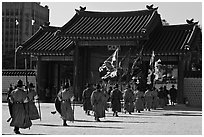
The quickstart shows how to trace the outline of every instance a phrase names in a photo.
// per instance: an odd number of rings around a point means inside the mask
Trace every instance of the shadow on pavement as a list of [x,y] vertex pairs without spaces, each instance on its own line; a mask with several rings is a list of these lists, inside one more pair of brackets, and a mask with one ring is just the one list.
[[[113,120],[104,120],[104,121],[97,122],[97,123],[150,123],[150,122],[137,122],[137,121],[118,121],[118,120],[115,120],[113,121]],[[96,121],[88,121],[88,120],[74,120],[78,122],[95,122],[96,123]],[[122,116],[121,116],[122,117]],[[152,122],[151,123],[152,123]]]
[[43,126],[50,126],[63,127],[74,127],[87,128],[107,128],[111,129],[109,128],[118,129],[124,129],[121,127],[110,127],[96,126],[82,125],[71,125],[65,126],[59,125],[45,124],[36,124],[34,125]]
[[191,112],[192,113],[186,112],[180,112],[178,113],[174,113],[168,114],[170,113],[164,114],[162,115],[166,116],[202,116],[202,114],[193,113]]

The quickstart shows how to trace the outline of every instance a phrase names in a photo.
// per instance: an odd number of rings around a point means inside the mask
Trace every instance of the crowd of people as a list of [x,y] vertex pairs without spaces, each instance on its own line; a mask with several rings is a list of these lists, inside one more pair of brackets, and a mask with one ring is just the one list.
[[[171,90],[167,90],[166,86],[162,87],[158,90],[154,87],[147,86],[145,91],[141,90],[138,86],[127,84],[124,89],[121,89],[121,85],[117,84],[107,86],[107,85],[101,83],[95,85],[87,84],[84,90],[82,95],[83,103],[83,109],[88,116],[92,111],[94,114],[95,121],[99,122],[101,118],[105,117],[106,111],[108,111],[111,107],[114,117],[119,117],[119,112],[123,112],[131,115],[133,112],[140,113],[143,111],[151,111],[151,109],[156,109],[159,107],[164,107],[168,104],[171,105],[175,105],[177,96],[177,90],[173,84]],[[15,88],[11,85],[8,90],[8,103],[10,115],[12,120],[11,121],[10,126],[14,127],[14,131],[16,134],[20,134],[19,128],[30,128],[32,125],[32,120],[40,119],[40,116],[36,106],[35,105],[36,100],[38,100],[38,96],[35,90],[35,86],[31,83],[25,86],[22,80],[19,80]],[[57,110],[61,116],[63,122],[62,126],[67,126],[66,121],[74,121],[74,111],[71,105],[74,99],[74,95],[72,87],[69,83],[65,83],[63,87],[59,91],[55,100],[55,106]],[[52,112],[50,113],[54,114],[56,113]],[[11,120],[6,120],[9,122]]]
[[110,106],[112,110],[114,116],[118,117],[118,112],[121,112],[123,107],[125,113],[131,114],[135,112],[141,113],[141,111],[148,110],[146,111],[151,111],[151,109],[156,109],[159,107],[163,108],[168,105],[170,105],[174,106],[176,102],[177,94],[177,90],[173,84],[169,91],[166,87],[167,86],[162,87],[162,86],[158,89],[154,87],[147,86],[146,90],[142,91],[139,87],[128,84],[127,84],[125,89],[124,90],[120,90],[119,84],[115,84],[114,86],[109,86],[108,88],[103,84],[99,84],[95,85],[87,84],[86,88],[83,92],[82,96],[83,102],[83,108],[86,114],[90,116],[90,111],[94,111],[94,116],[96,121],[100,121],[99,117],[100,118],[105,117],[105,111],[108,111],[108,106]]

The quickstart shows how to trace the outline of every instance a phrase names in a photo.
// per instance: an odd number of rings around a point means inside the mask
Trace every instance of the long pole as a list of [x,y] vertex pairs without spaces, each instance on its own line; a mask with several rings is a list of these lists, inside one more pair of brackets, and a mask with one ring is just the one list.
[[16,69],[16,41],[15,43],[15,49],[14,53],[15,51],[14,58],[14,69]]

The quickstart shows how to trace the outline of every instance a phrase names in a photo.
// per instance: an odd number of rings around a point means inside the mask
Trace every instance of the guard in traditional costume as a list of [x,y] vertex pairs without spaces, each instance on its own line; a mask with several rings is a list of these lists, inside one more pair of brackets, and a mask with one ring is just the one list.
[[153,101],[152,102],[152,107],[155,111],[158,106],[158,90],[154,87],[153,86],[152,97]]
[[23,128],[24,129],[29,128],[33,125],[32,124],[31,120],[29,116],[28,103],[28,99],[26,91],[23,88],[23,83],[20,79],[17,83],[17,88],[11,92],[10,99],[12,103],[12,120],[10,124],[10,126],[12,126],[14,127],[14,131],[16,134],[20,134],[19,128]]
[[118,89],[118,85],[117,83],[114,87],[114,88],[111,92],[110,97],[112,110],[113,112],[113,116],[119,117],[118,116],[118,112],[121,112],[121,106],[122,94],[120,90]]
[[149,112],[151,110],[153,98],[152,95],[152,90],[151,92],[150,86],[148,86],[146,92],[144,93],[145,101],[145,107]]
[[[57,96],[58,100],[59,101],[61,102],[57,104],[60,104],[60,114],[63,121],[63,126],[67,126],[66,120],[67,121],[72,121],[73,123],[74,119],[74,114],[71,106],[71,102],[74,98],[74,95],[72,90],[68,83],[66,83],[63,90],[60,91]],[[58,110],[57,107],[56,109]]]
[[143,100],[144,94],[142,90],[141,92],[141,90],[137,88],[135,94],[135,104],[136,110],[139,114],[144,108],[144,104]]
[[86,114],[89,115],[90,115],[90,111],[92,110],[91,99],[91,95],[93,91],[93,89],[92,89],[90,84],[88,84],[87,83],[86,88],[83,92],[82,94],[83,104],[83,108]]
[[130,115],[133,111],[134,113],[134,94],[132,90],[131,89],[130,85],[127,85],[126,90],[125,88],[123,96],[124,102],[124,109],[126,113],[127,111]]
[[101,90],[101,86],[98,84],[97,84],[95,92],[94,90],[91,96],[91,102],[94,113],[95,120],[99,122],[101,120],[98,118],[102,118],[105,117],[105,107],[104,102],[106,99],[103,92]]
[[7,99],[9,110],[10,116],[11,116],[7,121],[9,122],[12,117],[12,104],[10,99],[9,98],[11,97],[11,93],[14,89],[12,84],[11,83],[8,89],[7,95]]
[[31,120],[35,120],[40,118],[37,108],[35,104],[35,100],[39,99],[38,98],[38,96],[35,90],[35,87],[32,82],[31,84],[30,82],[27,95],[29,100],[28,106],[29,114]]

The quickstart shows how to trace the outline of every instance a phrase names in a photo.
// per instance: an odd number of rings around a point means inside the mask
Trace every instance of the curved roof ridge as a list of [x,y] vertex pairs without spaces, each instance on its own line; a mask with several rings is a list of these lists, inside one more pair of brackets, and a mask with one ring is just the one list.
[[134,14],[133,15],[148,13],[151,14],[153,12],[158,10],[156,9],[152,9],[148,10],[144,10],[128,11],[104,11],[106,12],[102,11],[82,11],[76,10],[76,13],[78,13],[78,15],[87,16],[101,15],[100,14],[104,16],[110,15],[109,16],[113,15],[117,15],[118,17],[118,13],[121,17],[122,15],[126,15],[126,14],[130,16],[130,15]]

